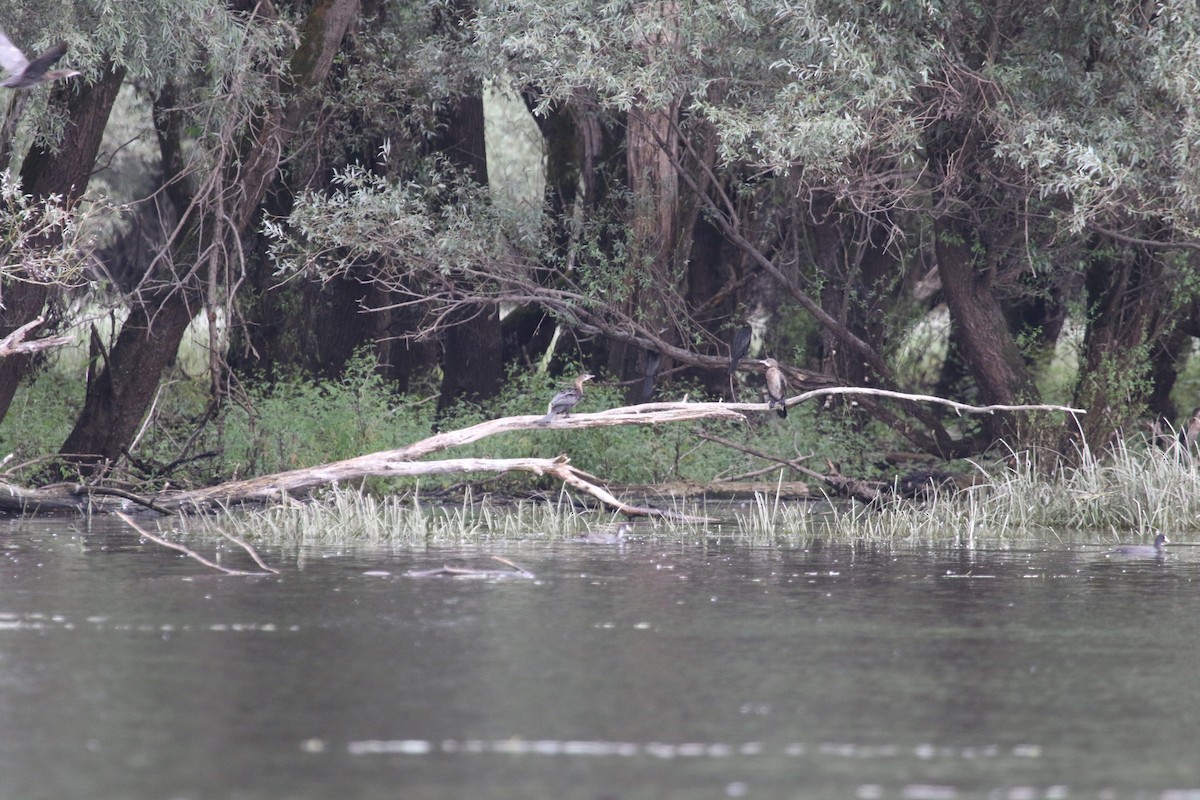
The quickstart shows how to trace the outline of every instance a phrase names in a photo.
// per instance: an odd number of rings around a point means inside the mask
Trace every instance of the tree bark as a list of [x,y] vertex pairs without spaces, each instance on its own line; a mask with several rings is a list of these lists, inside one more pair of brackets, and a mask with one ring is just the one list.
[[72,431],[62,446],[61,454],[70,454],[72,462],[94,468],[116,461],[133,440],[158,389],[164,368],[175,358],[182,335],[195,315],[184,291],[173,291],[166,298],[148,297],[134,305],[104,363],[89,387],[84,406]]
[[[59,194],[67,206],[73,205],[86,190],[112,106],[125,76],[125,69],[108,66],[98,82],[81,88],[77,84],[55,88],[51,103],[65,105],[67,121],[63,137],[56,150],[36,145],[22,163],[21,179],[24,191],[37,199]],[[50,287],[39,283],[6,280],[2,291],[3,303],[0,307],[0,338],[39,316],[50,293]],[[6,415],[19,382],[30,370],[31,357],[23,355],[5,359],[0,364],[0,420]],[[55,247],[60,242],[44,242],[45,247]]]
[[[935,247],[944,296],[951,315],[952,333],[977,385],[980,402],[990,404],[1009,404],[1036,400],[1038,392],[1019,349],[1009,330],[1007,320],[990,284],[990,271],[978,268],[974,254],[976,239],[973,228],[955,219],[944,216],[935,220]],[[1021,437],[1014,418],[1006,414],[985,420],[986,433],[993,439],[1004,438],[1016,446]]]
[[[1084,443],[1094,451],[1110,443],[1124,425],[1141,414],[1153,388],[1150,349],[1173,324],[1173,299],[1168,292],[1169,284],[1163,280],[1162,263],[1143,252],[1118,251],[1116,255],[1101,250],[1089,264],[1086,282],[1088,317],[1084,340],[1084,352],[1074,399],[1081,406],[1092,410],[1081,427]],[[1078,436],[1078,432],[1069,432],[1070,439]]]
[[[504,376],[503,345],[498,308],[492,304],[471,304],[456,310],[448,320],[449,326],[442,335],[442,381],[437,410],[443,411],[458,399],[481,399],[491,397],[498,392]],[[476,183],[487,186],[488,180],[482,85],[478,79],[472,79],[465,95],[452,99],[444,118],[445,132],[436,146],[452,164],[470,173]],[[474,11],[469,0],[455,0],[448,15],[439,17],[436,24],[444,35],[455,35]]]
[[[483,399],[496,395],[504,376],[503,345],[498,308],[494,304],[466,305],[454,312],[442,337],[443,354],[442,363],[443,378],[437,407],[441,412],[460,399]],[[472,94],[459,98],[452,104],[447,116],[447,134],[440,143],[440,149],[453,164],[470,171],[477,184],[488,185],[481,86],[475,85]]]
[[[138,425],[148,411],[163,370],[175,356],[199,291],[196,285],[178,284],[155,291],[143,291],[144,299],[135,303],[127,326],[118,337],[105,366],[88,395],[81,415],[61,452],[85,455],[75,460],[86,469],[117,459],[130,443]],[[235,163],[214,166],[229,175],[228,193],[225,197],[229,223],[223,234],[230,239],[244,235],[277,172],[288,145],[304,121],[322,101],[315,89],[325,82],[341,41],[357,13],[358,0],[320,0],[311,7],[301,32],[300,44],[290,60],[290,83],[281,89],[278,105],[263,110],[254,134],[244,138]],[[172,246],[176,262],[192,264],[203,247],[195,203],[186,226]],[[164,162],[170,162],[168,150],[164,150]]]

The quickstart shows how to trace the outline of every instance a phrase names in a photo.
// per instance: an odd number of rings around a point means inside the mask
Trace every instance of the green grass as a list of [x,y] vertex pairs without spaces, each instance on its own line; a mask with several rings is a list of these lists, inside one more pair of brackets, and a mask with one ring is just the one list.
[[[1074,464],[1044,467],[1024,453],[1011,456],[1003,465],[991,465],[988,483],[965,492],[918,503],[893,498],[868,506],[846,502],[786,503],[760,496],[748,511],[727,506],[718,524],[642,525],[651,535],[680,538],[735,537],[754,542],[801,541],[813,537],[898,543],[952,543],[1009,542],[1081,530],[1110,541],[1139,537],[1156,528],[1179,534],[1200,530],[1200,471],[1187,454],[1160,450],[1132,438],[1101,454],[1076,454]],[[501,395],[484,406],[462,404],[435,421],[435,400],[396,395],[373,371],[370,357],[355,358],[341,381],[316,382],[299,377],[248,387],[240,403],[229,403],[194,436],[208,402],[205,386],[178,373],[166,382],[135,454],[149,462],[170,463],[190,440],[192,453],[212,453],[171,476],[171,482],[201,484],[310,466],[410,444],[429,435],[435,426],[447,431],[499,416],[543,413],[547,398],[567,381],[524,371],[511,374]],[[814,456],[813,467],[824,471],[823,458],[839,460],[844,474],[868,478],[876,468],[871,454],[886,446],[886,431],[857,431],[842,417],[811,404],[792,409],[786,422],[768,413],[746,422],[613,427],[569,431],[534,429],[507,433],[443,454],[448,457],[550,457],[567,452],[575,466],[616,485],[705,480],[751,472],[766,462],[697,437],[703,431],[787,458]],[[282,507],[247,516],[231,515],[241,525],[286,531],[293,537],[345,537],[366,542],[469,540],[573,535],[612,521],[608,514],[576,514],[555,480],[521,475],[486,477],[459,475],[441,479],[373,480],[354,491],[328,493],[322,503]],[[18,463],[57,451],[82,403],[83,381],[63,370],[48,369],[20,391],[0,430],[0,447]],[[620,388],[600,381],[586,394],[580,412],[622,405]],[[421,496],[463,482],[469,487],[461,505],[429,505]],[[508,506],[487,497],[529,497],[539,493],[552,499]],[[702,504],[680,509],[698,515],[712,515]]]
[[189,527],[192,532],[214,531],[218,528],[251,541],[287,547],[320,546],[403,546],[524,540],[555,541],[579,536],[616,523],[614,516],[577,511],[569,495],[561,492],[556,498],[539,501],[499,502],[486,498],[476,503],[469,492],[461,502],[451,504],[425,500],[419,492],[382,496],[338,488],[321,494],[312,501],[214,514],[197,518]]
[[[547,400],[569,380],[521,370],[510,374],[500,395],[484,405],[461,403],[437,419],[435,398],[396,394],[374,371],[370,355],[353,358],[341,380],[316,381],[298,376],[244,387],[236,401],[226,400],[216,418],[205,416],[210,403],[206,384],[177,369],[165,380],[133,453],[142,464],[163,465],[188,457],[186,465],[165,476],[129,470],[128,480],[159,485],[164,476],[177,486],[200,485],[303,468],[403,446],[423,439],[436,430],[455,430],[498,416],[544,414]],[[793,409],[786,422],[766,413],[745,423],[704,422],[659,426],[602,427],[578,430],[530,429],[505,433],[440,455],[444,457],[547,458],[568,453],[574,466],[617,484],[644,484],[668,481],[704,481],[747,473],[766,465],[762,460],[699,438],[704,432],[789,459],[818,455],[836,457],[850,475],[872,469],[870,455],[884,440],[879,431],[856,432],[839,412],[821,411],[813,405]],[[0,444],[19,463],[55,453],[67,435],[83,401],[84,384],[79,365],[68,359],[22,386],[10,412],[0,426]],[[423,480],[423,487],[444,487],[468,480],[481,491],[519,495],[535,491],[558,491],[554,480],[526,475],[458,476]],[[601,381],[590,387],[578,411],[591,411],[623,405],[622,389]],[[416,481],[372,479],[371,485],[381,491],[402,491],[417,486]],[[701,396],[693,387],[676,386],[665,399]]]
[[[790,547],[820,540],[891,546],[946,546],[986,548],[1041,545],[1059,538],[1097,543],[1150,539],[1152,531],[1162,529],[1183,540],[1200,531],[1200,472],[1187,454],[1121,445],[1101,459],[1083,457],[1081,466],[1042,470],[1032,458],[1016,458],[987,482],[960,493],[940,494],[921,502],[892,497],[868,505],[846,501],[790,502],[759,494],[747,507],[696,502],[670,507],[675,512],[713,519],[706,522],[641,519],[635,523],[634,539],[691,542],[708,539],[735,540],[754,545]],[[330,546],[400,546],[530,540],[548,542],[572,538],[616,523],[611,512],[580,510],[562,489],[547,499],[505,503],[485,497],[477,502],[469,492],[459,504],[428,502],[417,491],[381,497],[345,489],[328,492],[311,502],[207,516],[194,527],[198,530],[221,528],[253,541],[279,545]]]

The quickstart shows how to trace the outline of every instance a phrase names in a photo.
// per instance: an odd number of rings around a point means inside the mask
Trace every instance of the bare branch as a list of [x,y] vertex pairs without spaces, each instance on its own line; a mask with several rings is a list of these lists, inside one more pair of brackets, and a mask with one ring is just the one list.
[[75,340],[69,336],[55,336],[38,339],[28,342],[24,341],[31,330],[43,324],[45,320],[44,316],[40,316],[19,327],[0,340],[0,358],[5,358],[13,355],[31,353],[72,344]]
[[[745,421],[745,412],[766,413],[772,410],[766,403],[672,402],[619,407],[598,412],[572,414],[544,424],[542,415],[523,415],[490,420],[459,430],[439,433],[402,448],[368,454],[346,460],[188,491],[164,492],[154,499],[155,508],[177,511],[248,502],[266,502],[304,493],[321,486],[355,481],[374,476],[391,477],[470,472],[524,472],[551,476],[630,516],[655,516],[688,520],[695,519],[673,512],[626,504],[598,484],[598,479],[570,466],[568,457],[503,459],[473,458],[421,461],[416,459],[502,433],[519,430],[556,430],[627,425],[649,425],[702,420]],[[928,395],[918,395],[871,388],[831,387],[805,392],[785,400],[788,406],[826,395],[867,395],[905,401],[943,404],[960,413],[995,413],[1001,411],[1050,411],[1084,415],[1086,410],[1050,404],[975,406]],[[0,485],[11,497],[0,494],[0,505],[22,509],[52,500],[44,492],[24,491],[5,483]],[[829,476],[820,476],[793,462],[784,462],[796,469],[831,483]]]
[[[141,536],[163,546],[180,552],[205,566],[229,575],[248,576],[262,576],[270,573],[264,572],[251,572],[229,568],[215,563],[187,547],[151,533],[122,512],[116,512],[117,516]],[[278,570],[271,570],[272,573]]]

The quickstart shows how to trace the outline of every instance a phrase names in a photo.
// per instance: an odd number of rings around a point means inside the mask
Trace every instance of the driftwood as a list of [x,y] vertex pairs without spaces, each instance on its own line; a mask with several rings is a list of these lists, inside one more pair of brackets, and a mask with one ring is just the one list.
[[490,559],[506,564],[509,568],[505,569],[462,567],[458,567],[447,565],[437,568],[422,570],[409,570],[404,573],[405,577],[421,579],[434,578],[443,578],[502,579],[520,578],[525,579],[534,579],[536,575],[508,559],[494,555]]
[[[166,491],[147,498],[79,485],[55,492],[31,490],[0,482],[0,510],[30,513],[41,511],[130,511],[135,505],[165,513],[206,509],[242,503],[269,502],[307,493],[317,488],[374,477],[409,476],[471,472],[523,472],[551,476],[627,515],[697,520],[675,512],[625,503],[599,484],[600,480],[571,466],[568,457],[507,459],[472,458],[425,461],[419,459],[501,433],[519,430],[559,430],[626,425],[651,425],[710,419],[744,421],[746,412],[764,413],[771,409],[764,403],[681,402],[643,404],[590,413],[576,413],[544,424],[542,415],[523,415],[490,420],[459,430],[440,433],[401,448],[379,452],[322,465],[187,491]],[[845,387],[830,387],[805,392],[785,400],[789,407],[819,396],[864,394],[909,401],[943,404],[961,413],[986,413],[1039,410],[1081,414],[1086,411],[1058,405],[1011,405],[973,406],[932,396]],[[771,459],[828,482],[827,477],[801,467],[797,460]]]
[[150,532],[123,513],[117,512],[118,517],[137,532],[141,536],[163,546],[177,551],[205,566],[216,570],[228,575],[241,576],[264,576],[272,574],[278,574],[279,570],[268,566],[254,549],[247,543],[239,538],[223,532],[223,536],[243,548],[261,569],[261,571],[246,571],[225,567],[206,558],[195,551],[183,545],[169,540]]

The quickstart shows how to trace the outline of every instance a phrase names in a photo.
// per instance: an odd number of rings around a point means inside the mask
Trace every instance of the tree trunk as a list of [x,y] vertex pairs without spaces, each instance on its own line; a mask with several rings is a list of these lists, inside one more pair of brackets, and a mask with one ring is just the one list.
[[[125,75],[125,69],[108,67],[98,82],[81,88],[76,82],[55,89],[51,103],[65,105],[67,122],[61,142],[53,150],[35,145],[22,164],[21,178],[24,191],[36,199],[59,194],[67,206],[72,205],[86,190],[112,106]],[[40,315],[51,288],[39,283],[6,282],[2,288],[3,303],[0,307],[0,338]],[[29,372],[31,356],[14,356],[0,361],[0,420],[5,416],[20,380]],[[43,246],[54,247],[60,242],[45,242]]]
[[[895,308],[906,282],[901,280],[899,260],[885,248],[883,225],[870,222],[867,230],[855,224],[860,215],[840,213],[826,197],[813,201],[810,223],[813,246],[812,260],[817,269],[816,283],[821,286],[821,304],[828,314],[878,352],[889,352],[885,337],[888,310]],[[844,346],[840,338],[827,327],[820,330],[820,371],[849,386],[878,385],[882,378],[861,355]]]
[[[145,418],[164,369],[175,356],[191,315],[189,298],[202,295],[195,285],[177,285],[145,294],[144,302],[136,302],[126,327],[132,323],[128,336],[123,328],[92,391],[86,396],[84,410],[62,450],[64,455],[82,454],[81,465],[95,466],[102,459],[115,459],[131,442],[138,424],[129,425],[128,420]],[[319,107],[320,99],[314,89],[324,83],[341,42],[357,12],[358,0],[320,0],[311,8],[302,29],[300,44],[290,60],[289,84],[281,90],[278,105],[262,110],[254,135],[245,137],[236,164],[215,165],[232,178],[228,196],[228,226],[223,233],[228,238],[242,237],[262,201],[292,138],[296,135],[307,116]],[[195,218],[197,205],[191,208],[192,218],[171,247],[177,263],[192,263],[203,248],[200,239],[201,221]],[[163,163],[169,166],[174,143],[167,136]]]
[[[494,396],[499,389],[504,375],[503,346],[498,308],[492,304],[466,306],[455,311],[448,320],[449,326],[442,335],[442,364],[443,376],[438,405],[440,412],[459,399],[482,399]],[[441,149],[452,163],[470,170],[476,182],[484,185],[488,183],[482,95],[478,93],[461,98],[453,104],[448,116],[448,134],[441,144]]]
[[[657,104],[640,97],[626,115],[626,166],[630,203],[627,210],[629,265],[623,311],[627,317],[663,326],[662,338],[677,344],[689,326],[682,299],[688,295],[686,247],[679,246],[686,216],[681,206],[681,189],[677,166],[680,161],[679,137],[676,131],[681,104],[677,97]],[[638,44],[642,57],[651,62],[680,47],[677,4],[671,0],[640,5],[635,13],[650,17],[642,29],[655,32],[645,36]],[[658,356],[618,342],[609,353],[608,370],[623,381],[632,381],[629,398],[637,400],[642,392],[642,378],[647,370],[647,360]],[[671,368],[665,360],[656,366],[660,371]]]
[[89,387],[86,401],[73,429],[61,448],[61,454],[70,457],[72,462],[92,468],[117,461],[133,440],[158,389],[164,368],[175,358],[181,338],[194,315],[184,292],[174,291],[165,298],[149,298],[136,304],[125,321],[105,363]]
[[[977,384],[980,404],[1011,404],[1021,402],[1036,402],[1037,390],[1019,349],[1008,328],[1007,320],[990,284],[989,270],[977,268],[974,252],[976,239],[973,229],[960,221],[943,216],[935,220],[935,246],[940,278],[951,317],[953,335]],[[1021,438],[1014,419],[1006,414],[988,419],[987,432],[993,438],[1005,438],[1014,446]]]
[[[1075,396],[1076,404],[1090,411],[1081,421],[1082,436],[1087,446],[1094,451],[1110,443],[1124,426],[1142,413],[1152,388],[1150,348],[1174,323],[1172,298],[1163,277],[1162,263],[1143,252],[1119,252],[1115,255],[1105,252],[1095,256],[1088,268],[1086,283],[1088,317],[1084,340],[1084,350]],[[1070,431],[1068,435],[1076,437],[1078,433]]]
[[[443,377],[438,404],[439,413],[459,399],[481,399],[493,396],[498,392],[504,376],[503,347],[498,307],[489,304],[473,305],[458,308],[449,318],[449,325],[442,337],[442,365]],[[451,163],[469,172],[479,185],[488,185],[482,85],[479,80],[472,80],[468,93],[452,100],[444,118],[446,130],[437,147]],[[438,19],[438,25],[446,34],[460,30],[462,21],[470,17],[472,9],[468,0],[455,0],[451,15]]]
[[[544,280],[552,283],[560,270],[569,281],[577,276],[580,254],[594,248],[613,260],[620,244],[612,232],[613,226],[604,224],[617,200],[610,190],[624,181],[623,137],[599,110],[595,98],[580,91],[567,102],[553,105],[545,116],[533,116],[543,137],[546,159],[546,214],[552,227],[553,252],[548,253]],[[587,343],[578,342],[572,356],[579,355],[591,368],[606,361],[614,343],[596,336]],[[524,98],[531,109],[539,98],[530,89]],[[558,323],[548,320],[551,335]],[[597,223],[589,229],[585,221]]]

